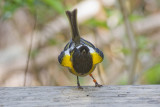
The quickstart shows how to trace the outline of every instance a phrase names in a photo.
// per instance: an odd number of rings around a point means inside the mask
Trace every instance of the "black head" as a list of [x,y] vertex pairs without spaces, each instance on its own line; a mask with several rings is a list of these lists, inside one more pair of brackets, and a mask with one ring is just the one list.
[[82,75],[87,73],[91,70],[92,66],[92,59],[91,55],[89,51],[89,48],[86,46],[81,46],[81,47],[77,49],[78,48],[74,48],[73,53],[72,59],[74,70],[75,68],[76,72]]

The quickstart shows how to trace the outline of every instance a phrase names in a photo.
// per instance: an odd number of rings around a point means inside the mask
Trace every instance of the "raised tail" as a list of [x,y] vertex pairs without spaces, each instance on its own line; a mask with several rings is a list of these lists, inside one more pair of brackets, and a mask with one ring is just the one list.
[[80,37],[77,23],[77,9],[72,10],[74,11],[66,11],[66,14],[70,23],[70,24],[72,31],[72,40],[77,44],[81,43],[80,42]]

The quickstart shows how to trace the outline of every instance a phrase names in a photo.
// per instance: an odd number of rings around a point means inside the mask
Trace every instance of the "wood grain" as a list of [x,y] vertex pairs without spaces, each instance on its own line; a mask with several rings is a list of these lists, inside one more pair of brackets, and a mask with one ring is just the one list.
[[104,86],[100,88],[99,87],[85,86],[83,90],[78,90],[77,87],[71,86],[51,86],[31,87],[0,87],[0,107],[46,107],[65,106],[78,107],[82,106],[87,107],[133,107],[160,107],[160,85],[143,85],[135,86],[127,85],[125,86]]

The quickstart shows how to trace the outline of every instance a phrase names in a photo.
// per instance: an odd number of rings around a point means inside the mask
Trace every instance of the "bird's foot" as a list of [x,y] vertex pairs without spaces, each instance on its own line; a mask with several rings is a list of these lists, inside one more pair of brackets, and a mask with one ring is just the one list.
[[95,87],[102,87],[103,85],[96,83],[95,82]]
[[80,86],[77,86],[79,90],[80,89],[84,89]]

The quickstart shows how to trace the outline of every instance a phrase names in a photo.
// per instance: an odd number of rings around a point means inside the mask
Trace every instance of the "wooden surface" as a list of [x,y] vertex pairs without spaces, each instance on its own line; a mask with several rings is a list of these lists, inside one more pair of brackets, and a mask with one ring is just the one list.
[[78,90],[77,87],[67,86],[62,87],[58,86],[38,87],[0,87],[0,107],[47,107],[64,106],[77,107],[75,106],[84,107],[160,107],[160,85],[141,85],[139,86],[104,86],[100,88],[96,87],[87,86],[82,90]]

